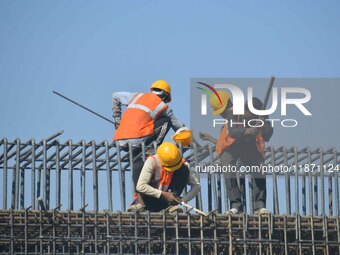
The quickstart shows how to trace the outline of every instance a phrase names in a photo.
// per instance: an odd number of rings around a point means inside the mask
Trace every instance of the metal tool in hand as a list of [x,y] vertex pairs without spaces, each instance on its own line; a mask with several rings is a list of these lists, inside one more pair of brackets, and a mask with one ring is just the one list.
[[203,216],[208,217],[209,214],[202,211],[194,207],[179,199],[178,198],[176,202],[182,205],[183,206],[187,207],[189,210],[190,211],[192,210]]

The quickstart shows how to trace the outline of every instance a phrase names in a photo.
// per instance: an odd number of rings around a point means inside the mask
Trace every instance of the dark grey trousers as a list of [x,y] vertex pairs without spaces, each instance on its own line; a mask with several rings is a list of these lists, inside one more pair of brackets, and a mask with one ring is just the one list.
[[[263,162],[263,158],[261,154],[257,151],[236,150],[232,147],[224,150],[221,155],[221,165],[228,166],[236,166],[238,160],[240,159],[243,166],[260,166]],[[237,182],[237,174],[232,172],[225,172],[225,182],[227,190],[227,194],[230,201],[230,208],[236,208],[240,211],[243,211],[244,204],[243,203],[245,196],[244,190],[241,190]],[[266,206],[266,179],[264,174],[260,173],[252,173],[252,182],[254,198],[254,209],[265,208]],[[240,183],[244,183],[244,177],[240,178]]]

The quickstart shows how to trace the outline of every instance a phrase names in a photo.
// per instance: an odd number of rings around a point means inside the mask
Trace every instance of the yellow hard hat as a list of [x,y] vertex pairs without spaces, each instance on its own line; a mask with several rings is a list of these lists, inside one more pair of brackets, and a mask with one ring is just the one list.
[[158,148],[156,153],[162,165],[166,171],[172,172],[177,170],[182,166],[183,162],[182,158],[182,154],[178,148],[177,149],[176,145],[170,142],[163,142]]
[[222,113],[225,109],[227,105],[230,98],[229,94],[226,92],[222,90],[218,90],[220,91],[217,91],[221,99],[222,103],[222,105],[220,102],[218,98],[216,97],[212,97],[210,100],[210,104],[213,110],[213,115],[218,115]]
[[192,133],[190,129],[186,127],[181,127],[183,128],[178,129],[175,134],[172,138],[175,142],[182,145],[183,147],[188,146],[190,145],[191,141],[191,133]]
[[167,81],[163,80],[158,80],[156,81],[152,84],[150,88],[151,90],[155,89],[159,89],[164,91],[169,94],[169,99],[171,102],[171,87],[169,83]]

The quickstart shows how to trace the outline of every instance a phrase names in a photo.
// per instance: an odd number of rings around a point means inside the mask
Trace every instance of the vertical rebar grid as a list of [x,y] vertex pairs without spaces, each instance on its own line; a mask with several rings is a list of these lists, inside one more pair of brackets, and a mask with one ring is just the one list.
[[[123,204],[110,202],[113,187],[121,185],[120,181],[125,179],[112,178],[112,174],[120,176],[131,169],[129,153],[121,152],[116,144],[86,142],[74,143],[70,141],[62,145],[57,141],[47,145],[47,140],[37,143],[33,140],[24,143],[18,139],[12,143],[3,138],[0,142],[0,166],[3,201],[0,213],[0,255],[7,254],[90,254],[150,254],[154,253],[173,254],[219,254],[224,252],[222,247],[229,247],[230,253],[262,254],[340,254],[339,207],[339,175],[335,169],[339,165],[337,149],[284,148],[266,150],[266,161],[278,166],[283,165],[301,166],[314,164],[319,167],[320,171],[304,173],[297,168],[288,173],[277,173],[276,177],[284,176],[286,190],[292,180],[296,184],[289,188],[295,194],[291,196],[281,188],[270,206],[274,207],[277,200],[277,214],[279,202],[286,200],[286,215],[255,216],[246,214],[226,217],[222,214],[211,215],[208,219],[193,212],[169,214],[165,212],[161,214],[147,212],[129,213],[114,213],[114,211],[124,208]],[[73,210],[73,185],[78,183],[79,179],[73,180],[73,171],[80,174],[81,197],[76,203],[82,206],[81,213],[72,210],[66,213],[48,209],[61,204],[61,197],[68,195],[68,209]],[[195,159],[196,165],[215,164],[214,149],[208,146],[199,150],[183,152],[192,166]],[[217,180],[212,177],[210,207],[221,209],[220,188]],[[98,199],[99,192],[104,190],[110,211],[102,216],[103,204]],[[22,183],[31,171],[30,192],[26,192]],[[93,188],[86,187],[85,174],[93,174]],[[49,190],[51,186],[56,185],[56,193],[49,206]],[[206,194],[206,185],[202,185],[205,205],[210,200]],[[9,172],[13,182],[11,187],[6,187]],[[121,190],[117,189],[122,197],[126,194],[125,186],[121,186]],[[39,212],[35,210],[37,206],[37,196],[41,205]],[[48,181],[48,172],[57,177]],[[93,192],[94,196],[84,196],[88,190]],[[12,197],[7,198],[8,188],[12,190]],[[7,211],[7,203],[12,205],[13,211]],[[272,181],[275,176],[268,174],[268,181]],[[29,200],[32,210],[24,206]],[[90,209],[85,212],[86,202],[90,204]],[[41,191],[41,199],[39,191],[35,192],[36,184]],[[100,183],[98,177],[108,177]],[[39,178],[39,170],[42,174],[41,182]],[[327,170],[331,170],[333,164],[333,172]]]

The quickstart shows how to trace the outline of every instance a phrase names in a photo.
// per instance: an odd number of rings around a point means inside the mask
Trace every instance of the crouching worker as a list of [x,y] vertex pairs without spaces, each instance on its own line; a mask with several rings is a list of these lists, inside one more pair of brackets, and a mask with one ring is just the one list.
[[[143,201],[146,210],[153,212],[158,212],[172,205],[176,205],[180,196],[186,185],[190,185],[192,189],[180,200],[187,202],[194,198],[200,192],[200,184],[194,173],[190,171],[189,164],[182,157],[180,150],[171,142],[164,142],[158,147],[156,154],[149,157],[145,162],[138,179],[136,190],[140,195]],[[177,211],[180,209],[178,206],[174,206],[169,211]]]

